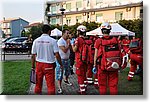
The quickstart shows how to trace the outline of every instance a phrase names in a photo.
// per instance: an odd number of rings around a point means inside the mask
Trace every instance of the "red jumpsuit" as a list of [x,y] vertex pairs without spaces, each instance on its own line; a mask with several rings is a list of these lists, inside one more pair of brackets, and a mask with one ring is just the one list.
[[80,57],[80,53],[82,49],[84,42],[85,44],[84,38],[79,37],[75,40],[75,44],[77,47],[77,51],[75,53],[75,57],[76,65],[75,63],[77,77],[78,81],[79,89],[80,94],[85,94],[86,88],[86,69],[87,65],[81,61]]
[[[99,92],[101,95],[106,95],[107,93],[107,85],[109,88],[111,96],[112,95],[114,95],[118,93],[118,71],[110,71],[102,70],[105,68],[101,68],[104,66],[98,65],[98,78]],[[95,44],[95,48],[98,49],[100,48],[101,44],[100,43],[102,39],[101,38],[97,40],[96,40]],[[103,56],[103,53],[100,49],[98,52],[98,53]],[[104,36],[103,38],[107,39],[111,38],[109,36]],[[101,63],[105,63],[106,62],[102,60]]]
[[131,40],[131,43],[134,42],[138,41],[139,45],[138,43],[138,47],[130,47],[129,50],[129,56],[131,60],[130,63],[130,70],[128,74],[128,80],[131,81],[134,76],[135,72],[137,68],[137,64],[138,65],[142,66],[143,69],[143,52],[142,43],[140,39],[138,38],[136,39]]

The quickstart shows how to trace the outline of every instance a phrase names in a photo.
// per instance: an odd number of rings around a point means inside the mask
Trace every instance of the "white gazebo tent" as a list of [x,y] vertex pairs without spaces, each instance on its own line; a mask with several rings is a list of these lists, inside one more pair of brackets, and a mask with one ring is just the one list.
[[[124,28],[120,25],[118,23],[114,23],[110,25],[112,26],[110,27],[112,27],[110,35],[112,36],[116,36],[123,35],[121,36],[126,35],[131,36],[135,36],[135,33],[128,30]],[[101,31],[100,27],[96,29],[86,33],[86,35],[97,35],[102,36],[103,35]]]
[[87,32],[86,31],[86,35],[97,35],[102,36],[103,35],[100,28],[101,27],[97,28],[94,30]]
[[117,23],[114,23],[110,25],[112,26],[112,27],[110,35],[115,36],[122,35],[135,36],[135,33],[128,30],[123,27]]
[[55,28],[55,29],[51,31],[51,35],[49,36],[62,36],[62,31],[58,30],[60,29]]

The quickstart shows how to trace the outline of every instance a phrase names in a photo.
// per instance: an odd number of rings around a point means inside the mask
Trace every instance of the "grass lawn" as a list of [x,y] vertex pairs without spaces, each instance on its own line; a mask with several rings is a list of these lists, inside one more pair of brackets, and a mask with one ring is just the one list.
[[119,79],[118,90],[120,95],[143,95],[143,81],[142,77],[138,76],[140,75],[135,75],[133,79],[133,81],[128,81],[127,78],[129,70],[129,68],[127,68],[121,73],[119,73]]
[[3,62],[3,83],[4,81],[3,89],[3,93],[1,94],[5,94],[9,95],[14,94],[20,95],[19,94],[23,95],[21,94],[28,94],[27,92],[29,88],[30,83],[29,81],[31,66],[31,61],[5,61],[7,62]]
[[[28,91],[30,84],[29,80],[31,67],[31,62],[26,60],[27,61],[9,61],[3,62],[3,79],[4,81],[3,92],[2,94],[10,95],[14,94],[15,95],[19,95],[28,94]],[[134,76],[133,81],[129,82],[127,79],[129,68],[126,68],[126,69],[121,72],[123,73],[119,73],[119,79],[118,90],[120,95],[142,95],[143,93],[143,81],[141,77],[137,75]]]

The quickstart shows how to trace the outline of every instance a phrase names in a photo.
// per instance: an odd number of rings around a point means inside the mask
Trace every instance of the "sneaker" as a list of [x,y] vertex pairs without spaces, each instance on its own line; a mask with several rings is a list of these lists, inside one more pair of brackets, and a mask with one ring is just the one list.
[[64,80],[64,83],[70,86],[73,86],[71,85],[73,84],[68,81]]
[[58,93],[61,94],[63,93],[61,87],[59,90],[58,88]]

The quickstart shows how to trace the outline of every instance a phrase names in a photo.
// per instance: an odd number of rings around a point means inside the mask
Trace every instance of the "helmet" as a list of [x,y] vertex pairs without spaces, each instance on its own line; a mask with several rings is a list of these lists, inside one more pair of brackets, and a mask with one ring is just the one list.
[[86,26],[82,25],[79,25],[77,28],[78,31],[85,32],[86,30]]
[[111,29],[111,25],[107,22],[105,22],[101,24],[100,29],[101,29],[103,34],[109,34]]
[[102,22],[100,29],[106,29],[111,30],[111,26],[108,22],[104,22],[103,24]]

